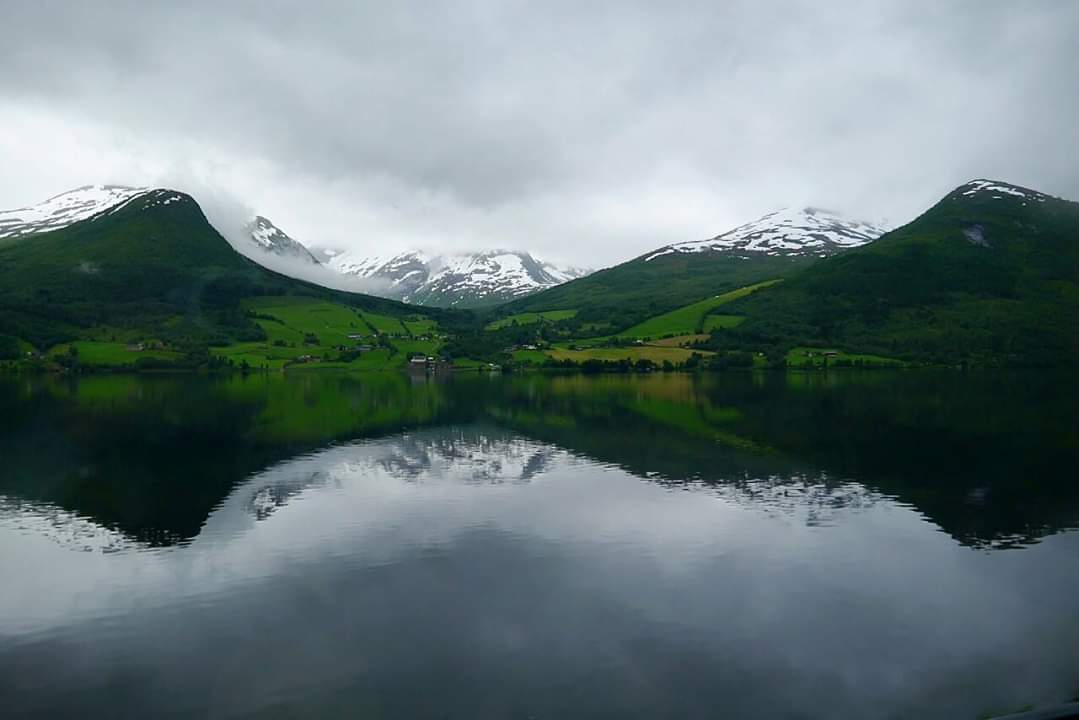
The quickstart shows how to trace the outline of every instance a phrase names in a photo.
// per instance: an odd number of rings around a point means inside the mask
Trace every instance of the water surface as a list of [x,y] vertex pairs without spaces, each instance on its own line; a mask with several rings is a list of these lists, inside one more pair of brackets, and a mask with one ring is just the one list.
[[395,375],[296,374],[292,376],[7,378],[0,385],[0,695],[12,716],[203,717],[970,717],[1070,699],[1079,691],[1079,502],[1075,379],[1036,374],[877,373],[822,374],[462,377],[434,383]]

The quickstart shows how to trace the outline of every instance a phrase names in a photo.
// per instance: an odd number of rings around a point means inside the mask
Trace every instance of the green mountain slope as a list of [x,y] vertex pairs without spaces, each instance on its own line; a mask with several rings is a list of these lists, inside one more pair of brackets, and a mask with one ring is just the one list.
[[737,256],[722,252],[702,252],[691,254],[667,254],[646,261],[647,255],[509,303],[499,309],[498,316],[554,310],[578,310],[575,319],[584,324],[597,324],[597,330],[608,333],[624,329],[649,318],[702,299],[759,282],[786,276],[815,261],[810,257],[779,257],[760,254],[754,257]]
[[1074,363],[1079,356],[1079,204],[1003,183],[983,180],[960,186],[917,219],[869,245],[821,261],[772,288],[730,304],[726,311],[748,317],[738,328],[719,331],[720,342],[748,345],[823,345],[918,360],[1038,364]]
[[240,304],[246,297],[304,295],[400,317],[413,314],[416,310],[400,303],[356,294],[337,292],[275,274],[240,256],[211,226],[192,197],[170,190],[155,190],[117,208],[59,230],[27,236],[0,246],[0,335],[25,341],[43,350],[58,343],[78,339],[102,339],[102,332],[121,342],[136,337],[155,337],[175,347],[203,347],[239,341],[266,339],[263,330]]
[[714,327],[739,325],[742,319],[738,316],[722,315],[713,312],[725,305],[759,290],[771,286],[780,280],[773,280],[759,283],[731,291],[690,304],[664,314],[650,318],[620,333],[621,337],[644,338],[660,338],[666,335],[685,335],[705,332]]
[[694,302],[767,280],[781,278],[811,264],[817,260],[871,242],[883,232],[870,223],[849,220],[829,211],[812,207],[788,207],[770,213],[712,238],[671,244],[619,265],[508,304],[500,313],[510,315],[533,311],[576,310],[580,326],[596,334],[617,333],[646,319]]

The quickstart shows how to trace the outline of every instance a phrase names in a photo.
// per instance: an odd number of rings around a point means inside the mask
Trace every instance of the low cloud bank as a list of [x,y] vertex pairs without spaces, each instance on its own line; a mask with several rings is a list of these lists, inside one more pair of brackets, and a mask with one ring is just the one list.
[[316,264],[303,259],[276,254],[263,250],[252,238],[249,227],[256,214],[256,210],[224,189],[188,178],[175,178],[181,182],[168,183],[169,186],[191,195],[200,206],[208,221],[237,252],[269,270],[294,278],[336,290],[381,296],[385,296],[389,289],[389,282],[381,279],[364,278],[342,274],[320,263]]

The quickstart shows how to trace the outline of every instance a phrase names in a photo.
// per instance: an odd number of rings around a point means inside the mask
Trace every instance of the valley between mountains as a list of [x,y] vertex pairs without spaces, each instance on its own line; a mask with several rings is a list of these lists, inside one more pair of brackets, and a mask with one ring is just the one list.
[[814,207],[782,209],[714,237],[666,245],[601,271],[555,265],[521,250],[494,249],[451,255],[415,251],[386,255],[303,244],[259,214],[238,230],[213,225],[195,198],[178,190],[109,185],[80,187],[31,207],[0,212],[0,362],[9,370],[315,369],[578,368],[595,371],[757,367],[1075,366],[1079,346],[1079,204],[999,181],[975,180],[958,187],[911,222],[890,230]]

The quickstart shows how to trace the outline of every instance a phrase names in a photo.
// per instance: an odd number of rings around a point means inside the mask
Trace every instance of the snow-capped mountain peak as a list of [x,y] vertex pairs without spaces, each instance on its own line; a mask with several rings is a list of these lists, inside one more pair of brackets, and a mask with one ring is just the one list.
[[391,255],[368,256],[349,251],[321,250],[326,265],[344,274],[387,281],[389,285],[386,295],[409,303],[464,307],[509,300],[583,276],[589,272],[578,268],[560,267],[540,260],[525,252],[499,249],[479,252],[454,254],[436,254],[414,251]]
[[[79,222],[114,213],[138,198],[144,198],[143,210],[182,201],[186,196],[174,190],[118,185],[86,185],[54,196],[36,205],[0,212],[0,240],[14,240],[22,237],[61,229]],[[243,237],[239,242],[233,241],[237,250],[263,266],[279,258],[299,260],[306,264],[318,264],[318,260],[301,244],[290,237],[265,217],[255,215],[243,228]],[[236,233],[227,233],[219,228],[223,235],[230,237]]]
[[87,185],[54,196],[37,205],[0,212],[0,238],[16,238],[27,235],[57,230],[116,208],[148,192],[150,188],[140,188],[117,185]]
[[305,246],[292,238],[266,218],[261,215],[257,215],[244,227],[256,249],[260,251],[274,254],[282,257],[298,259],[306,263],[318,264],[318,260]]
[[885,230],[871,223],[846,219],[833,212],[819,208],[806,207],[781,209],[710,239],[673,244],[659,249],[645,257],[646,261],[671,253],[722,252],[748,256],[752,253],[776,256],[824,256],[869,243],[881,236]]
[[962,197],[987,196],[996,199],[1001,199],[1005,197],[1012,197],[1039,202],[1043,202],[1051,197],[1039,192],[1004,182],[985,179],[975,179],[959,187],[955,193]]

